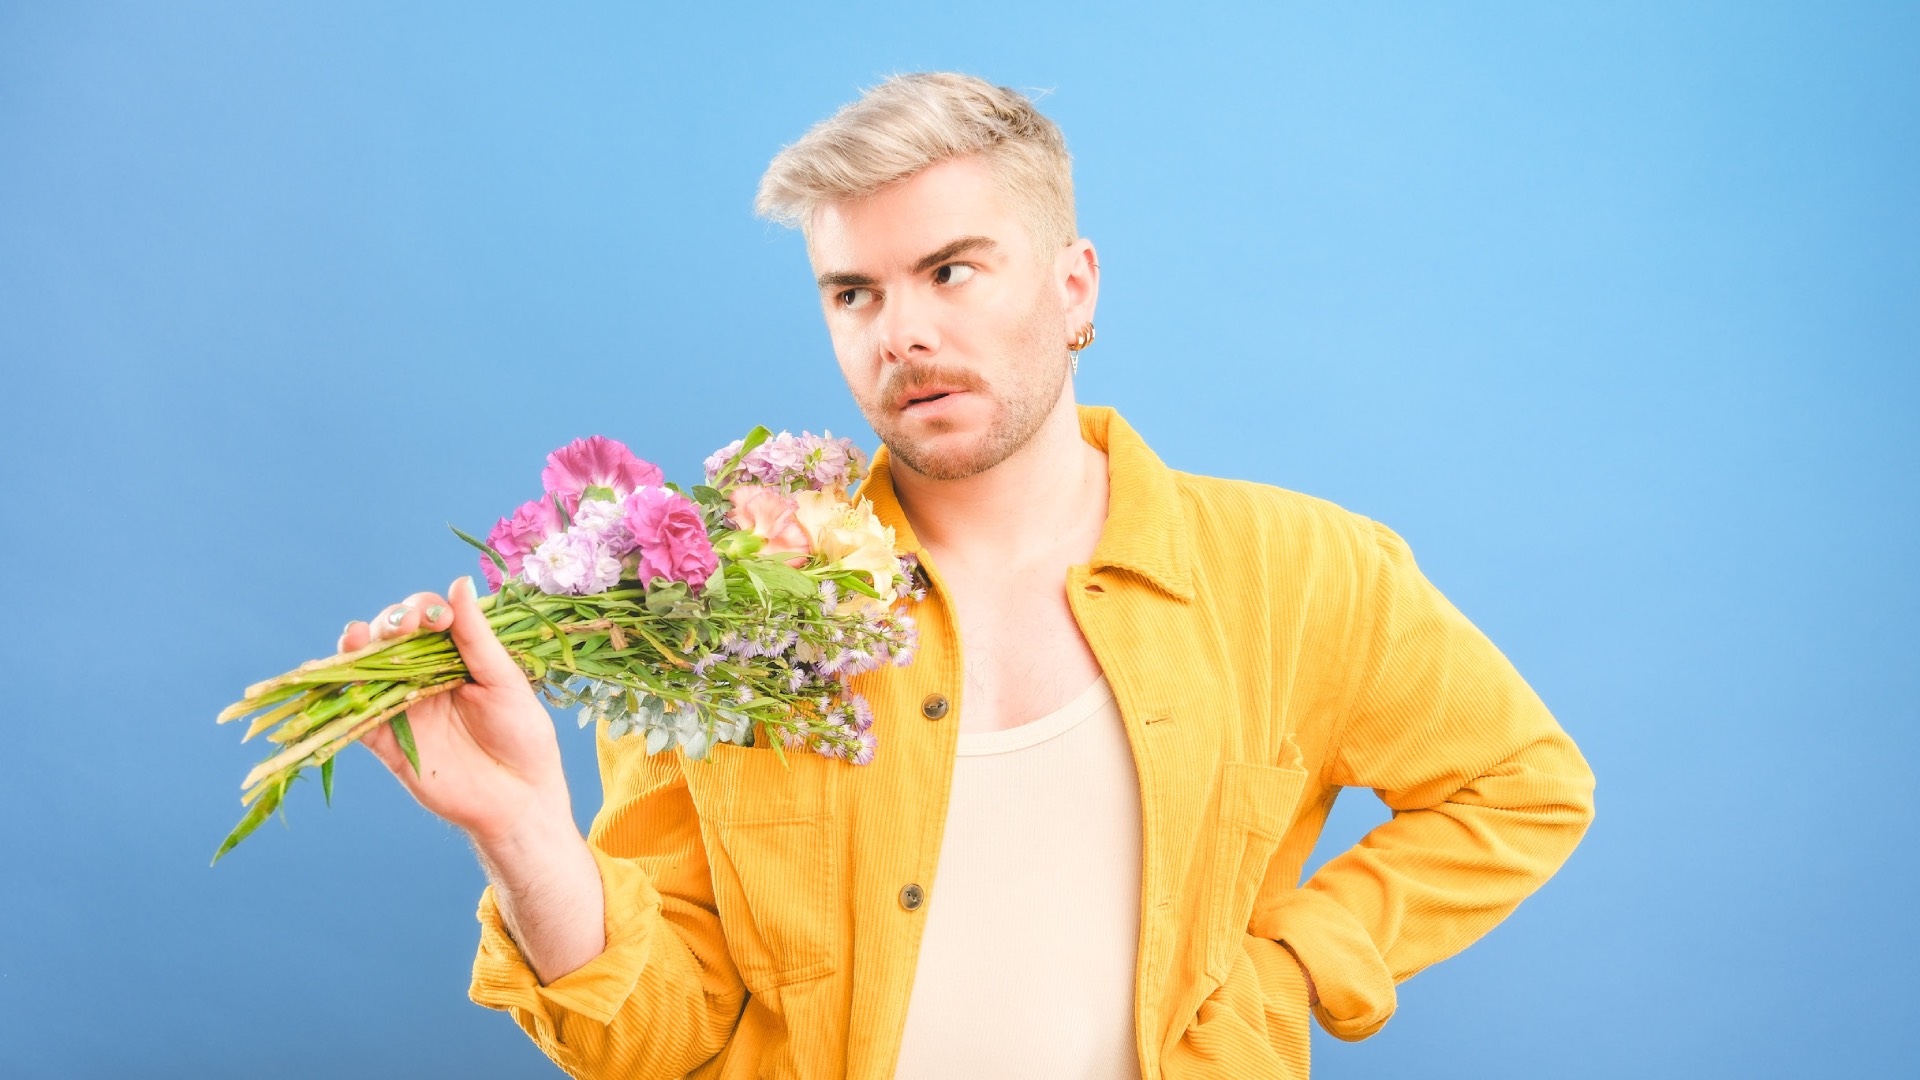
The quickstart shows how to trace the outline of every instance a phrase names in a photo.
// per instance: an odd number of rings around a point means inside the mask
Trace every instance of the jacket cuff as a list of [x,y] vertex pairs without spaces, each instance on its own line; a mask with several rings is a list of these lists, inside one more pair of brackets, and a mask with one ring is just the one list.
[[1312,979],[1320,1002],[1311,1010],[1322,1028],[1335,1037],[1349,1042],[1363,1040],[1381,1029],[1395,1009],[1397,998],[1394,979],[1364,926],[1343,906],[1323,891],[1305,887],[1294,890],[1282,903],[1255,916],[1248,930],[1259,936],[1285,942],[1297,954]]
[[636,863],[611,856],[589,843],[600,874],[604,894],[606,946],[600,954],[581,967],[543,986],[505,928],[491,884],[482,894],[477,911],[482,936],[473,967],[469,996],[477,1005],[524,1014],[523,1024],[530,1020],[549,1039],[563,1014],[573,1014],[605,1026],[634,991],[650,950],[651,938],[660,921],[661,898],[648,874]]

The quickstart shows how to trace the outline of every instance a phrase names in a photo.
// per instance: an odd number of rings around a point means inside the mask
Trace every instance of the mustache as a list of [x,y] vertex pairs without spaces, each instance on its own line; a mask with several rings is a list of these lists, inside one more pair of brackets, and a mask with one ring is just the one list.
[[952,368],[929,364],[896,367],[882,385],[881,401],[897,406],[920,391],[932,388],[971,391],[982,391],[988,388],[984,379],[969,369],[956,367]]

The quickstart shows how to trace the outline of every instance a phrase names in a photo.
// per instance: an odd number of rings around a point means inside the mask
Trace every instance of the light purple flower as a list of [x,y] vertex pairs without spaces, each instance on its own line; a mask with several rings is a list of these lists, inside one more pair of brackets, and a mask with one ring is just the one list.
[[586,595],[606,591],[619,583],[623,569],[621,560],[597,534],[570,530],[543,542],[524,560],[523,571],[526,579],[543,592],[559,595]]
[[625,556],[634,548],[635,542],[625,525],[625,508],[623,503],[597,499],[583,499],[573,517],[572,531],[595,536],[616,558]]
[[639,557],[636,576],[643,584],[657,578],[679,581],[700,589],[718,565],[699,505],[683,495],[661,487],[641,487],[625,497],[623,524]]
[[721,482],[721,471],[745,443],[742,439],[736,439],[711,454],[704,462],[704,472],[709,485],[716,485]]
[[864,455],[850,440],[833,438],[829,432],[817,437],[804,431],[799,437],[783,430],[743,456],[732,470],[721,472],[744,443],[738,439],[715,452],[704,462],[708,483],[718,486],[741,483],[761,484],[786,491],[844,489],[856,484],[864,471]]
[[843,755],[844,759],[855,765],[866,765],[871,763],[875,755],[877,747],[877,735],[869,729],[857,731],[858,746],[849,754]]

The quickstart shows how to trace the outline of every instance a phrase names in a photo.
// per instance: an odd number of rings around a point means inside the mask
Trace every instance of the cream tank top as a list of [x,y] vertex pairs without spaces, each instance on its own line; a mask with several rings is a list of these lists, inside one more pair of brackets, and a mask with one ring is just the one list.
[[895,1076],[901,1080],[1021,1080],[1109,1080],[1139,1077],[1134,1020],[1134,980],[1139,921],[1141,829],[1138,777],[1119,712],[1104,676],[1057,711],[1004,732],[960,733],[950,804],[936,875],[927,894],[924,932]]

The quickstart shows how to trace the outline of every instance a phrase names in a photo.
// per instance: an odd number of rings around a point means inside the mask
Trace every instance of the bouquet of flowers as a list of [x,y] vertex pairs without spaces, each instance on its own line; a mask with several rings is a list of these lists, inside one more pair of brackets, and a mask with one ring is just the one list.
[[[683,491],[620,442],[599,436],[580,439],[548,455],[543,494],[498,521],[484,542],[452,530],[482,552],[480,565],[492,592],[478,602],[503,645],[547,702],[579,709],[580,727],[605,720],[608,737],[642,737],[650,754],[676,748],[697,761],[716,743],[769,746],[775,754],[804,749],[856,764],[869,764],[877,748],[870,707],[848,684],[854,674],[911,661],[917,636],[910,616],[894,607],[913,590],[913,565],[865,500],[853,504],[846,493],[864,471],[864,457],[847,439],[770,432],[762,426],[707,458],[704,483]],[[223,722],[253,716],[244,741],[262,733],[280,748],[242,781],[246,814],[218,849],[216,862],[273,813],[304,769],[317,766],[327,802],[331,802],[334,754],[378,725],[387,724],[416,773],[421,766],[405,713],[411,704],[458,687],[468,673],[447,631],[427,631],[310,662],[251,687],[218,717]]]

